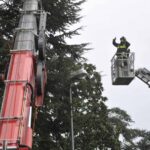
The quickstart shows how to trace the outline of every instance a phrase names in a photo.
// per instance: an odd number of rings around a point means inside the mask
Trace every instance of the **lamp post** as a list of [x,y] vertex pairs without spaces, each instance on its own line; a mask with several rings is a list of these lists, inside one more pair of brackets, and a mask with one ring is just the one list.
[[74,130],[73,117],[73,112],[72,99],[72,84],[70,84],[70,114],[71,118],[70,119],[71,123],[70,121],[71,125],[71,150],[74,150]]
[[72,97],[72,84],[73,82],[72,81],[81,79],[83,76],[87,75],[86,71],[81,69],[79,70],[78,70],[74,72],[73,71],[70,75],[70,84],[69,91],[70,95],[69,93],[70,97],[70,113],[71,119],[70,117],[71,129],[71,150],[75,150],[74,134],[74,127],[73,116],[73,112]]

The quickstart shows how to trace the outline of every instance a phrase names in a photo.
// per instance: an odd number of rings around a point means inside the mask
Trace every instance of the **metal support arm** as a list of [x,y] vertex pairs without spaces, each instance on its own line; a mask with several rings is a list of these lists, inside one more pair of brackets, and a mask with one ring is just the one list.
[[138,78],[146,84],[147,84],[149,88],[150,86],[150,71],[145,68],[141,68],[137,70],[136,69],[135,76]]

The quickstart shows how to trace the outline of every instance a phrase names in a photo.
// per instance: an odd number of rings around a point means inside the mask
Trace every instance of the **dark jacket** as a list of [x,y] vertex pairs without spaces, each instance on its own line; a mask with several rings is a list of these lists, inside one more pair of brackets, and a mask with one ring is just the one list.
[[127,52],[127,50],[130,45],[131,44],[127,41],[122,42],[118,43],[117,44],[116,39],[113,39],[113,44],[116,48],[117,46],[117,53]]

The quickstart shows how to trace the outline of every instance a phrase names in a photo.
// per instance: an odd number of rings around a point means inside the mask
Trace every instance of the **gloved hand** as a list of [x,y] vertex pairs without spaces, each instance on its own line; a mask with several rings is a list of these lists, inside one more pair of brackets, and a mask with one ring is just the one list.
[[116,40],[116,36],[113,40],[115,41]]

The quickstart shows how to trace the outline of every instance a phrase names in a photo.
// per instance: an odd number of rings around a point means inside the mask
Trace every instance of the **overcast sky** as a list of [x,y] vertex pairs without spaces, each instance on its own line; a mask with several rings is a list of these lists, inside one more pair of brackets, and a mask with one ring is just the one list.
[[89,62],[97,66],[97,72],[103,71],[102,74],[107,75],[102,78],[103,85],[105,90],[103,95],[107,96],[109,100],[108,99],[107,105],[110,107],[119,107],[122,109],[126,110],[135,122],[134,127],[136,127],[150,130],[150,89],[141,81],[136,77],[129,86],[111,86],[111,65],[110,61],[117,49],[112,45],[112,40],[115,36],[119,40],[121,36],[125,36],[131,44],[130,48],[135,54],[135,68],[137,69],[143,67],[150,69],[150,14],[150,0],[88,0],[83,6],[83,10],[81,14],[84,16],[80,24],[86,27],[84,29],[81,33],[81,36],[75,37],[74,40],[75,43],[86,42],[90,42],[93,50],[84,55],[89,59]]

